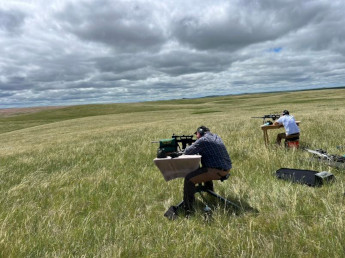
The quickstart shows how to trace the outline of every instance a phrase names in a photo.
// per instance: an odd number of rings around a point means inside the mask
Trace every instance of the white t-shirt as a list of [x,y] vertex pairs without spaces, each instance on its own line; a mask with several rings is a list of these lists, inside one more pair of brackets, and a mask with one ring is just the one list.
[[295,120],[293,116],[289,115],[283,115],[285,116],[281,116],[276,122],[283,124],[284,128],[285,128],[286,134],[287,135],[295,134],[300,132],[299,127],[297,125]]

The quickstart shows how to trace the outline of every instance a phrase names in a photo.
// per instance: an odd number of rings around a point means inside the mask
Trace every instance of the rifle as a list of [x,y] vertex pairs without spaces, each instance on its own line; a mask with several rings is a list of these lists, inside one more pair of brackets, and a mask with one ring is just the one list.
[[332,155],[327,153],[326,151],[321,149],[313,150],[305,148],[304,150],[315,155],[312,155],[319,160],[322,161],[326,162],[329,166],[340,168],[344,168],[345,170],[345,156],[336,155],[332,154]]
[[[180,150],[181,151],[183,151],[186,147],[193,144],[193,142],[197,141],[194,138],[193,140],[193,135],[184,135],[178,136],[180,135],[174,135],[173,133],[172,138],[174,138],[176,140],[177,146]],[[182,147],[180,146],[182,145]],[[181,142],[181,145],[180,144]]]
[[171,138],[167,139],[162,139],[158,141],[152,141],[152,143],[159,143],[159,147],[157,151],[157,158],[163,158],[169,155],[172,157],[176,157],[182,155],[183,150],[197,140],[193,139],[193,135],[177,135],[173,134]]
[[[274,121],[280,117],[280,115],[278,114],[268,114],[270,115],[265,115],[261,117],[250,117],[253,118],[259,118],[263,119],[263,124],[265,124],[265,120],[268,119],[272,119]],[[269,120],[268,123],[272,124],[271,120],[270,122]]]

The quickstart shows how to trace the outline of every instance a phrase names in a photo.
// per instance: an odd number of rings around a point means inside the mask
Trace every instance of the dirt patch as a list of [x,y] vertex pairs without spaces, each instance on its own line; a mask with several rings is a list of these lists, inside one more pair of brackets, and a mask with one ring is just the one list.
[[64,106],[47,106],[45,107],[38,107],[20,108],[16,108],[0,109],[0,117],[7,117],[19,115],[24,114],[33,113],[45,110],[54,109],[58,109],[66,107]]

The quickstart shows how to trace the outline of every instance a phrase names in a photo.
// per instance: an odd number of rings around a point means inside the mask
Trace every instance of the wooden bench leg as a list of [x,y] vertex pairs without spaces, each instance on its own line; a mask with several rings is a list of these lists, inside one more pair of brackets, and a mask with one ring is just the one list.
[[265,130],[263,131],[264,137],[264,141],[266,146],[268,146],[269,142],[267,130]]

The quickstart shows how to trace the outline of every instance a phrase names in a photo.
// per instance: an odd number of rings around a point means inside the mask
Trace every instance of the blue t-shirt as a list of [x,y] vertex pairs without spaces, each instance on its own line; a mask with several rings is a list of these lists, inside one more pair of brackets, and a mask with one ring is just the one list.
[[201,155],[201,162],[203,167],[223,169],[224,170],[228,170],[232,168],[232,163],[230,157],[224,144],[221,138],[217,135],[210,132],[206,132],[205,135],[195,141],[192,145],[188,147],[184,150],[184,154],[188,155],[199,154]]

